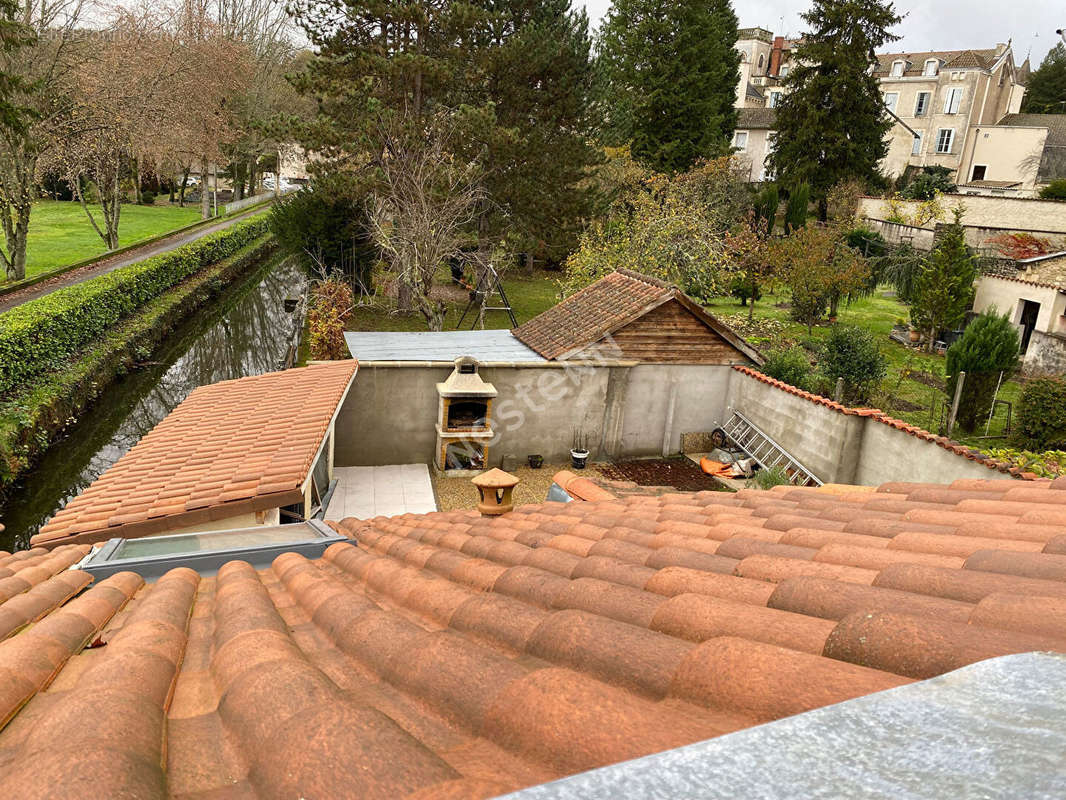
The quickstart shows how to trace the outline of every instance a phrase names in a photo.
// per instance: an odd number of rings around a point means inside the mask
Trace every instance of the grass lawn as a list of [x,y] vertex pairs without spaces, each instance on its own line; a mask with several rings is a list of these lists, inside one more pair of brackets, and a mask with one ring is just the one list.
[[[874,294],[839,309],[838,323],[870,329],[881,342],[881,350],[887,360],[887,375],[874,402],[892,415],[935,432],[939,426],[940,406],[947,399],[944,392],[908,377],[912,373],[926,373],[943,381],[945,364],[944,356],[921,352],[890,339],[889,335],[897,320],[910,318],[908,307],[895,298],[888,287],[881,286]],[[775,320],[770,341],[755,341],[763,352],[776,346],[798,344],[814,352],[830,330],[827,324],[815,326],[809,336],[806,326],[790,319],[787,290],[772,294],[765,294],[755,306],[755,319]],[[1005,446],[1005,438],[983,439],[984,427],[980,426],[972,437],[955,428],[952,437],[969,446],[983,448]],[[720,317],[746,316],[749,311],[732,298],[722,297],[707,305],[708,310]],[[1005,381],[998,394],[998,399],[1011,402],[1016,410],[1022,386],[1016,381]],[[991,436],[1002,433],[1006,420],[1006,410],[999,405],[989,429]],[[930,414],[934,401],[937,406],[936,414]]]
[[[102,240],[92,227],[79,203],[59,201],[39,201],[31,213],[27,252],[27,278],[106,253],[106,248]],[[196,222],[200,218],[199,207],[189,206],[182,208],[171,206],[162,199],[154,206],[127,204],[122,207],[119,229],[120,246],[126,246]]]
[[[524,270],[515,269],[503,276],[504,289],[520,325],[557,303],[560,298],[559,272],[537,270],[531,275]],[[428,328],[420,314],[400,315],[393,310],[393,301],[387,297],[368,305],[356,308],[349,317],[347,328],[354,331],[424,331]],[[469,300],[467,293],[457,287],[448,290],[447,309],[444,330],[455,330]],[[506,312],[486,312],[485,327],[492,329],[508,329],[512,327]],[[438,276],[438,284],[450,288],[449,272],[443,269]],[[471,312],[463,322],[463,329],[475,328],[476,318]]]

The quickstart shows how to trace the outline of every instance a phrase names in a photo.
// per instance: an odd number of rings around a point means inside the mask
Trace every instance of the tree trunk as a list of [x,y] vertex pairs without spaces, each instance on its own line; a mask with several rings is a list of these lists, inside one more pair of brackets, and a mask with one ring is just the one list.
[[211,207],[209,189],[209,184],[208,163],[206,158],[202,158],[200,163],[201,171],[201,195],[200,202],[202,219],[208,219],[211,215]]
[[258,180],[256,159],[249,159],[248,170],[249,196],[255,196],[258,192]]
[[179,190],[179,207],[184,208],[185,196],[188,180],[191,169],[191,165],[184,167],[183,171],[181,184]]
[[142,196],[141,183],[142,178],[141,169],[141,162],[139,158],[134,158],[134,174],[135,179],[134,183],[135,189],[135,202],[138,204],[142,204],[143,200]]
[[413,303],[413,294],[411,288],[407,282],[397,276],[397,309],[400,313],[407,314],[411,312]]

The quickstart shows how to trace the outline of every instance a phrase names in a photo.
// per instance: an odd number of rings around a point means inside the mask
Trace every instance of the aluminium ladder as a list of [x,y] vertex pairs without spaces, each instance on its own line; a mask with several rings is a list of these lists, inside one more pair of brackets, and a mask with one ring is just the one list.
[[731,416],[721,429],[728,439],[747,455],[755,460],[762,469],[769,469],[776,466],[783,467],[788,475],[791,484],[799,486],[821,486],[823,482],[740,412],[733,410]]

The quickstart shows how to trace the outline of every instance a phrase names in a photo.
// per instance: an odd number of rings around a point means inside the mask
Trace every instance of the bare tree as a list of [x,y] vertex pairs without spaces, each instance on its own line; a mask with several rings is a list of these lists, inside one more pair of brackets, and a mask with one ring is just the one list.
[[368,225],[373,239],[395,276],[399,293],[407,293],[431,330],[442,330],[445,313],[444,303],[433,301],[431,291],[436,271],[445,260],[459,251],[464,233],[473,221],[483,192],[477,167],[456,161],[453,155],[456,129],[449,113],[443,112],[427,119],[423,129],[409,128],[394,119],[379,118],[378,135],[383,148],[376,165],[382,179],[368,201]]
[[4,248],[0,250],[0,260],[9,279],[25,278],[27,238],[32,205],[35,199],[39,160],[59,141],[59,131],[68,132],[77,127],[64,124],[73,106],[68,91],[71,77],[84,61],[84,38],[80,34],[83,19],[89,16],[93,7],[88,0],[24,0],[20,5],[19,21],[35,34],[35,43],[15,49],[0,50],[0,72],[17,79],[22,88],[13,99],[31,112],[31,123],[23,127],[4,126],[0,132],[0,222],[4,237]]

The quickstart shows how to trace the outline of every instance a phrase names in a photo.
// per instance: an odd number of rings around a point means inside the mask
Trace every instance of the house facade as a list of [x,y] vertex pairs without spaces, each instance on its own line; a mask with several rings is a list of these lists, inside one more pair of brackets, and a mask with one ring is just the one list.
[[[1031,197],[1051,180],[1066,176],[1066,128],[1056,115],[1019,114],[1029,72],[1028,61],[1016,66],[1010,42],[986,49],[879,54],[876,74],[892,126],[888,134],[888,151],[881,168],[891,178],[929,166],[943,166],[953,171],[963,193]],[[793,65],[795,40],[773,35],[763,28],[741,29],[737,46],[742,59],[736,106],[741,111],[733,143],[753,182],[770,176],[764,162],[770,152],[774,110],[786,90],[784,81]]]

